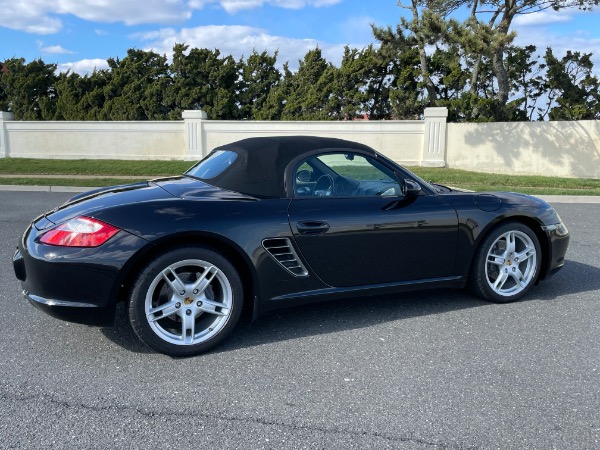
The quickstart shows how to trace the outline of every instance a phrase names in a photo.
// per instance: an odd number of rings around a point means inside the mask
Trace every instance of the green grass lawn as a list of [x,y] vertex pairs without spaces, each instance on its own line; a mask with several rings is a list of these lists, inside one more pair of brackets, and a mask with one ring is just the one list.
[[[186,171],[194,163],[187,161],[141,161],[107,160],[51,160],[16,158],[0,159],[0,174],[9,175],[24,175],[17,178],[1,178],[0,184],[29,185],[78,186],[104,186],[128,183],[154,177],[178,175]],[[445,168],[431,168],[411,167],[410,169],[425,180],[445,185],[478,191],[514,191],[542,195],[600,195],[600,180],[535,176],[506,175],[481,173]],[[84,179],[68,178],[36,178],[36,175],[60,175],[64,176],[85,175],[93,177]],[[121,176],[136,177],[134,180],[118,178]]]
[[95,177],[82,179],[60,178],[35,178],[35,174],[30,177],[6,178],[0,178],[0,185],[12,185],[35,186],[66,186],[89,187],[98,187],[118,185],[133,183],[146,180],[147,178],[126,179],[113,177],[110,178],[106,177]]
[[104,177],[125,176],[137,176],[141,177],[175,175],[181,174],[191,167],[195,163],[188,161],[164,161],[98,160],[67,160],[45,159],[13,158],[0,159],[0,174],[47,175],[96,175]]
[[600,180],[596,179],[563,178],[559,177],[493,174],[472,172],[454,169],[418,168],[409,168],[422,178],[435,183],[477,191],[513,191],[532,194],[547,195],[600,195]]

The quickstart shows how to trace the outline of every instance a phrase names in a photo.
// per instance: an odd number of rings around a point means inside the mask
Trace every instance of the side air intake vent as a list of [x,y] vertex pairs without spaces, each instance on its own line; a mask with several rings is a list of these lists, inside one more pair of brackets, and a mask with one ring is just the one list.
[[288,238],[272,238],[263,240],[262,244],[264,248],[282,267],[295,276],[300,277],[308,276],[308,271],[302,263]]

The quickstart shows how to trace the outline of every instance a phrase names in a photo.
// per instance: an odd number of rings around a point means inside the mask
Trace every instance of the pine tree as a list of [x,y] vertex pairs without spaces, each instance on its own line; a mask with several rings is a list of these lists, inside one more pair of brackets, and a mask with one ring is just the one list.
[[57,68],[57,64],[46,64],[40,58],[25,64],[25,58],[13,58],[4,62],[4,71],[0,79],[0,89],[4,98],[3,102],[8,111],[13,112],[17,120],[49,120],[54,118],[56,111],[56,92],[55,87],[56,77],[55,72]]

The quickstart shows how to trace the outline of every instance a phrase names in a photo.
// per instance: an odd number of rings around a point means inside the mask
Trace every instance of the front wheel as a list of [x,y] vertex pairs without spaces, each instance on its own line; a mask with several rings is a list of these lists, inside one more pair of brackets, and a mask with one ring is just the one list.
[[132,291],[129,304],[129,316],[132,327],[140,339],[155,350],[173,356],[192,356],[209,350],[226,338],[238,322],[241,312],[243,291],[240,278],[232,264],[220,254],[202,247],[176,249],[157,257],[140,274]]
[[486,300],[501,303],[511,302],[520,299],[531,287],[535,282],[539,274],[541,263],[541,251],[538,238],[530,228],[518,222],[509,222],[495,228],[482,242],[473,260],[470,276],[470,287],[475,294]]

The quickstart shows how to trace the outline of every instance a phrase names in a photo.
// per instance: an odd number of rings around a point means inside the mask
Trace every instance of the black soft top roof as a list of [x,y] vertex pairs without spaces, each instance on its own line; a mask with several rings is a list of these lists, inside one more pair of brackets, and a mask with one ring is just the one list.
[[224,150],[233,151],[238,155],[235,161],[222,173],[207,181],[210,184],[229,190],[256,196],[275,197],[282,198],[286,197],[285,172],[290,162],[304,155],[308,155],[316,150],[329,149],[360,150],[375,156],[376,151],[365,145],[340,139],[305,136],[287,136],[283,137],[272,137],[250,138],[235,142],[215,148],[213,151]]

